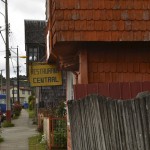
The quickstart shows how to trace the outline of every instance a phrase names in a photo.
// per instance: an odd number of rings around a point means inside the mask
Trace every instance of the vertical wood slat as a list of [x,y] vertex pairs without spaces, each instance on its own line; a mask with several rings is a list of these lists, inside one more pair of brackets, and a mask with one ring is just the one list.
[[68,102],[68,107],[70,119],[72,144],[72,150],[89,150],[93,149],[108,150],[149,150],[150,148],[150,95],[144,97],[140,97],[133,99],[127,100],[121,101],[123,100],[114,100],[103,96],[91,95],[81,100],[76,100]]
[[141,116],[142,127],[143,135],[144,148],[145,150],[149,150],[149,140],[148,136],[149,138],[148,129],[148,120],[146,110],[146,97],[144,97],[144,98],[139,100],[140,104]]
[[148,128],[148,133],[149,135],[148,139],[149,143],[148,144],[150,148],[150,97],[147,97],[146,100],[146,112],[147,116]]

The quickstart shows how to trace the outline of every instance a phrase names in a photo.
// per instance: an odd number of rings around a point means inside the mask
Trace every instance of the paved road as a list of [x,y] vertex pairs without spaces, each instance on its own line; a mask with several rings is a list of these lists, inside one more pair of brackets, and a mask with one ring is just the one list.
[[2,128],[2,137],[4,138],[4,142],[2,143],[0,143],[0,150],[28,150],[28,137],[30,137],[37,134],[36,130],[36,126],[34,125],[32,125],[32,121],[28,118],[28,113],[23,109],[21,113],[21,116],[17,119],[12,121],[15,125],[15,127],[9,128]]

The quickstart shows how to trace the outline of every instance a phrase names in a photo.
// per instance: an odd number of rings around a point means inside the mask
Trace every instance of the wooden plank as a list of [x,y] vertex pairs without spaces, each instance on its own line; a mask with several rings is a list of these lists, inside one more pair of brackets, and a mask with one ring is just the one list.
[[101,96],[98,98],[97,105],[96,106],[98,107],[96,107],[98,111],[97,118],[98,121],[99,119],[98,123],[98,126],[100,130],[99,131],[100,145],[100,147],[98,148],[105,150],[106,150],[105,140],[103,127],[102,120],[103,112],[101,115],[100,106],[100,101],[105,98]]
[[120,150],[124,150],[126,148],[125,135],[124,127],[123,120],[123,114],[124,116],[122,107],[123,105],[122,106],[123,102],[122,100],[118,100],[117,103],[118,107],[117,105],[118,111],[118,123],[120,130]]
[[148,128],[148,132],[147,132],[149,136],[148,137],[148,145],[150,148],[150,97],[149,95],[146,99],[146,108],[147,114]]
[[126,110],[125,105],[125,100],[122,104],[122,115],[123,113],[122,120],[123,118],[122,122],[123,120],[124,131],[124,135],[125,145],[124,150],[127,150],[125,149],[129,150],[130,148],[129,149],[128,138],[128,134],[127,121],[128,121],[126,116],[126,112],[125,108]]
[[144,145],[143,149],[145,150],[149,150],[150,149],[149,145],[149,141],[148,126],[148,118],[146,110],[146,97],[148,96],[144,97],[140,99],[139,98],[139,102],[141,113],[141,119],[142,125],[143,139]]
[[100,115],[101,113],[102,126],[104,135],[104,139],[106,150],[109,150],[110,148],[108,134],[108,124],[107,119],[106,104],[106,99],[104,98],[100,100],[99,103]]
[[88,145],[88,147],[87,145],[88,149],[92,149],[94,145],[92,139],[92,130],[93,132],[91,121],[92,121],[91,118],[92,118],[91,114],[91,110],[90,97],[86,97],[86,99],[85,103],[87,107],[85,108],[88,108],[84,111],[86,111],[86,117],[87,123],[86,121],[87,125],[87,129],[88,129],[86,133],[88,132],[87,136],[88,135],[87,141]]
[[142,122],[141,118],[140,107],[139,100],[135,101],[135,109],[137,117],[137,125],[138,129],[137,127],[138,133],[137,132],[138,136],[138,140],[139,139],[138,141],[139,145],[138,143],[139,148],[138,146],[139,150],[141,150],[144,146],[143,139],[142,128],[142,124],[141,120]]
[[136,109],[135,106],[136,108],[135,103],[137,103],[137,99],[136,99],[132,101],[131,100],[132,113],[133,117],[133,121],[134,125],[133,123],[135,134],[135,139],[136,145],[136,149],[140,150],[140,140],[138,132],[138,120],[137,122],[138,118],[136,113]]
[[116,125],[115,121],[116,115],[114,112],[115,107],[114,103],[115,104],[114,100],[110,100],[112,101],[107,101],[107,111],[109,119],[109,125],[108,123],[109,127],[110,137],[110,143],[111,141],[110,146],[112,150],[117,150],[117,145],[116,147],[117,141],[116,142],[115,131],[116,133],[115,128],[115,123]]
[[127,101],[128,103],[127,99],[125,102],[124,100],[124,109],[125,115],[126,129],[126,135],[125,133],[126,137],[126,142],[128,149],[128,150],[132,150],[131,139],[131,131],[129,119],[128,106]]

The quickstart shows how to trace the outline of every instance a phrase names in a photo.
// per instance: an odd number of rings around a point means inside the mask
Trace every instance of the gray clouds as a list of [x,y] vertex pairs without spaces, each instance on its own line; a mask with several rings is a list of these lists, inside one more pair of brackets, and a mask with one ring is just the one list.
[[18,13],[21,15],[25,16],[23,17],[34,18],[39,18],[43,17],[41,18],[45,19],[43,18],[44,14],[43,12],[45,11],[45,0],[10,0],[9,5],[9,10],[10,8],[11,12]]
[[[10,32],[11,30],[10,37],[10,47],[17,47],[17,44],[19,47],[19,54],[20,56],[25,55],[25,51],[24,32],[24,21],[25,19],[30,20],[44,20],[45,18],[45,0],[8,0],[8,11],[9,15],[8,17],[10,25]],[[0,70],[3,69],[5,69],[5,57],[4,59],[5,53],[0,53],[0,57],[1,61],[0,66]],[[23,70],[19,73],[21,74],[25,74],[26,69],[25,68],[25,59],[20,59],[20,66],[21,66],[20,70]],[[5,50],[5,46],[3,42],[1,36],[0,38],[0,51]],[[16,75],[13,71],[12,63],[11,60],[10,61],[10,76],[16,76]],[[4,8],[5,8],[3,3],[0,0],[0,12],[5,13]],[[4,25],[4,17],[3,19],[1,15],[0,18],[0,26],[3,25]],[[13,61],[13,65],[16,66],[16,62],[15,57],[12,61]],[[4,32],[3,35],[5,35]],[[5,74],[4,71],[3,73]]]

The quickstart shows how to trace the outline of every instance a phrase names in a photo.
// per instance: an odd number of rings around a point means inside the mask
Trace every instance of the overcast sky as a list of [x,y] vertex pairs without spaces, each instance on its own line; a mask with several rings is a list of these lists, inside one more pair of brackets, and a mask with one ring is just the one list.
[[[25,43],[24,38],[25,40],[24,25],[24,21],[25,19],[30,20],[45,20],[45,0],[8,0],[8,17],[10,25],[10,30],[9,47],[16,48],[17,48],[18,45],[19,52],[19,56],[24,56],[25,54]],[[5,57],[5,45],[1,36],[0,37],[0,70],[3,69],[4,69],[3,74],[4,77],[5,75],[5,73],[6,61],[4,57]],[[10,76],[12,77],[16,77],[16,73],[15,74],[14,70],[16,71],[16,55],[12,52],[11,51],[12,56],[10,60]],[[25,59],[21,59],[21,57],[19,60],[20,72],[21,75],[25,75],[26,74]],[[0,26],[1,26],[0,30],[5,28],[4,24],[5,26],[4,16],[1,14],[0,15]],[[0,0],[0,13],[4,13],[3,14],[5,15],[5,7],[4,3]],[[0,32],[3,34],[3,35],[5,39],[5,31]],[[14,52],[16,52],[16,49],[13,49]]]

